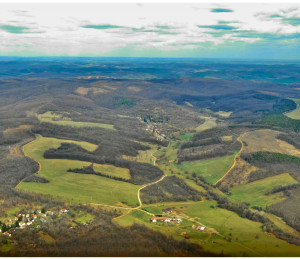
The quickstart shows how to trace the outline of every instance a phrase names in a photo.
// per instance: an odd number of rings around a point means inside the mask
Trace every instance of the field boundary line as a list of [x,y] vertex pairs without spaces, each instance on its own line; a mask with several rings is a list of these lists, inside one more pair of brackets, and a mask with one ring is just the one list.
[[[37,140],[39,138],[36,136],[34,137],[36,138],[27,143],[22,146],[22,151],[25,157],[27,157],[33,160],[38,163],[39,168],[37,172],[36,172],[33,174],[37,174],[42,170],[42,166],[40,162],[31,157],[27,154],[26,153],[24,149],[25,145],[29,144]],[[20,184],[22,184],[24,180],[26,177],[20,181],[15,187],[16,188],[18,188]]]
[[242,135],[241,135],[237,138],[237,142],[238,141],[240,142],[242,146],[240,150],[234,157],[234,161],[232,165],[228,170],[220,179],[216,181],[214,185],[215,185],[215,186],[225,178],[231,171],[235,166],[236,164],[237,159],[240,155],[244,148],[244,144],[242,140],[241,139]]

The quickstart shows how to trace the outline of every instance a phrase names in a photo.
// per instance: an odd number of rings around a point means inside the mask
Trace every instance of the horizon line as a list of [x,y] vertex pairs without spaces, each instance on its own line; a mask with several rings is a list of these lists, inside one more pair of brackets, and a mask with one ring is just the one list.
[[25,58],[23,59],[30,58],[93,58],[114,59],[189,59],[193,60],[200,59],[212,59],[217,60],[215,59],[230,60],[250,60],[255,61],[253,60],[270,61],[296,61],[300,62],[300,59],[291,59],[287,58],[283,59],[273,58],[246,58],[226,57],[145,57],[141,56],[141,57],[120,56],[116,57],[117,56],[0,56],[0,59],[5,58]]

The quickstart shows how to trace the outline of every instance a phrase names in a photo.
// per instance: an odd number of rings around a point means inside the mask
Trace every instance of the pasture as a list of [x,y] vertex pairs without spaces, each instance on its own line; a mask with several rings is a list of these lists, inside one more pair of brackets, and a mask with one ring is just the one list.
[[[131,206],[138,204],[137,193],[139,186],[124,182],[110,179],[108,178],[95,175],[79,174],[67,172],[68,169],[81,168],[90,164],[86,162],[63,159],[44,159],[43,154],[47,149],[59,147],[62,142],[71,142],[86,148],[95,149],[94,145],[86,142],[82,142],[49,138],[38,136],[37,139],[24,146],[24,150],[25,154],[37,161],[41,164],[41,169],[39,175],[49,180],[49,183],[43,183],[23,182],[17,186],[19,188],[28,191],[59,196],[68,201],[87,203],[93,203],[113,205],[119,202],[123,202]],[[114,172],[120,170],[118,173],[122,174],[125,170],[122,168],[115,168]],[[103,165],[107,172],[112,167]]]
[[183,171],[194,172],[195,172],[197,176],[203,176],[207,182],[211,183],[213,184],[225,174],[231,166],[235,155],[238,151],[235,151],[235,153],[231,155],[210,159],[197,161],[181,162],[183,163],[177,165],[178,168]]
[[300,151],[292,145],[284,141],[277,139],[276,140],[276,136],[281,133],[278,131],[268,129],[265,129],[261,130],[257,130],[245,133],[243,136],[242,140],[246,142],[249,145],[245,146],[245,151],[251,152],[266,151],[291,155],[295,156],[300,157]]
[[293,101],[297,104],[297,108],[294,110],[290,112],[285,114],[287,116],[292,119],[299,120],[300,120],[300,99],[293,99]]
[[84,122],[72,121],[67,115],[67,113],[65,116],[60,114],[56,114],[48,111],[47,113],[37,115],[38,118],[40,122],[52,123],[54,124],[66,126],[77,127],[97,127],[109,129],[114,130],[114,126],[110,124],[96,123],[88,122]]
[[94,163],[93,166],[94,171],[97,172],[101,173],[108,176],[117,177],[130,180],[131,177],[129,169],[125,168],[117,167],[111,165],[105,164],[98,164]]
[[187,142],[189,141],[191,137],[193,137],[194,134],[184,134],[186,135],[181,135],[180,138],[182,141]]
[[204,116],[199,117],[202,119],[205,119],[205,122],[197,127],[196,130],[198,132],[200,132],[208,129],[213,128],[217,126],[216,119],[217,118],[212,117]]
[[[216,201],[204,201],[199,202],[181,202],[175,203],[173,202],[143,206],[148,213],[135,210],[124,216],[116,219],[117,223],[123,226],[128,226],[137,223],[145,225],[154,230],[159,231],[178,240],[184,240],[184,231],[190,242],[196,243],[200,245],[206,250],[233,256],[295,256],[300,251],[299,247],[278,239],[263,232],[261,228],[261,223],[254,222],[240,217],[233,212],[216,207]],[[153,214],[162,214],[163,208],[173,208],[171,213],[164,215],[167,217],[176,216],[183,219],[182,224],[166,223],[155,223],[149,222]],[[199,231],[194,228],[198,226],[204,226],[207,228],[203,231]]]
[[255,181],[250,183],[239,185],[231,188],[230,190],[231,194],[230,197],[235,200],[243,202],[248,202],[252,206],[257,206],[264,207],[280,201],[285,198],[283,196],[280,192],[273,194],[269,195],[265,195],[265,193],[270,191],[274,188],[280,186],[289,185],[297,183],[297,181],[287,173],[282,174]]

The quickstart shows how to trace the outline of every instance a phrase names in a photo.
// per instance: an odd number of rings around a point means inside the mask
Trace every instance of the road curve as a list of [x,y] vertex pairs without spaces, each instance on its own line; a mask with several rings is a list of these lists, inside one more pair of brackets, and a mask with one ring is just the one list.
[[235,167],[237,158],[241,153],[242,152],[244,148],[244,144],[242,140],[241,139],[242,135],[241,135],[237,138],[237,142],[238,141],[240,142],[242,146],[239,152],[235,155],[233,164],[232,165],[224,175],[214,184],[215,186],[225,178],[227,174],[231,172],[231,170]]

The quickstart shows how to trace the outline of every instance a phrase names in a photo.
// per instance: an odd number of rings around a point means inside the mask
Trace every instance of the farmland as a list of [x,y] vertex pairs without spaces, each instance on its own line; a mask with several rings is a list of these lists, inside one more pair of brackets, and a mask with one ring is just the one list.
[[[239,217],[235,213],[216,207],[215,201],[207,201],[203,202],[167,203],[156,205],[144,206],[145,210],[152,214],[160,214],[164,208],[173,208],[171,214],[166,216],[176,215],[182,218],[183,222],[179,225],[174,223],[154,223],[150,222],[151,215],[141,211],[135,211],[123,217],[117,218],[117,222],[123,226],[129,226],[136,222],[143,224],[153,229],[169,235],[179,240],[184,240],[183,231],[188,236],[189,241],[201,244],[207,250],[211,250],[221,252],[225,254],[229,253],[234,256],[271,256],[280,255],[284,256],[287,253],[296,255],[299,251],[298,247],[277,239],[263,232],[260,223],[255,222]],[[200,231],[193,228],[193,226],[206,226],[205,231]],[[265,246],[258,246],[257,241],[263,242]]]
[[113,125],[100,123],[85,122],[73,121],[66,115],[68,114],[63,115],[57,114],[50,112],[45,112],[47,113],[37,115],[38,118],[40,122],[51,123],[59,125],[62,125],[74,127],[97,127],[109,129],[113,130],[114,129]]
[[[43,159],[43,153],[50,148],[54,148],[59,147],[61,143],[65,142],[76,143],[84,148],[95,149],[95,145],[85,142],[71,141],[52,138],[45,138],[39,135],[36,140],[24,146],[24,150],[25,154],[33,158],[41,164],[41,169],[39,175],[48,179],[51,183],[39,183],[23,182],[17,187],[23,190],[39,192],[40,193],[63,197],[65,200],[77,202],[87,202],[108,204],[113,205],[118,202],[124,202],[134,207],[138,202],[136,193],[139,187],[131,184],[94,175],[87,175],[70,173],[66,171],[71,168],[81,168],[90,164],[89,163],[78,161],[62,159]],[[114,172],[110,170],[112,174],[116,173],[124,176],[124,169],[120,169],[114,168]],[[97,166],[95,167],[108,170],[111,166]]]
[[212,183],[214,183],[224,175],[231,166],[233,162],[234,157],[237,152],[237,151],[232,155],[226,156],[224,157],[198,161],[188,162],[184,162],[177,166],[181,171],[195,172],[197,176],[203,176],[207,182],[214,184]]
[[300,157],[300,151],[292,145],[284,141],[277,139],[276,138],[276,137],[280,132],[272,130],[267,129],[265,130],[257,130],[244,134],[243,139],[247,144],[247,147],[244,148],[249,152],[265,151],[281,153]]
[[[137,60],[81,59],[75,60],[71,58],[54,63],[37,59],[29,63],[28,72],[39,67],[36,73],[24,73],[24,62],[16,66],[19,61],[0,63],[0,72],[6,79],[0,79],[0,227],[9,226],[8,234],[0,234],[0,255],[34,255],[83,256],[87,252],[89,256],[151,255],[156,256],[202,256],[206,255],[245,256],[300,256],[299,184],[300,178],[300,145],[299,120],[292,116],[299,112],[293,100],[299,102],[298,66],[283,64],[278,65],[225,62],[221,65],[217,62],[168,60]],[[32,207],[56,212],[45,221],[38,222],[40,230],[35,223],[19,231],[15,217],[20,211],[27,212]],[[292,73],[289,84],[279,82],[284,81],[288,73]],[[152,222],[151,217],[169,218]],[[193,71],[206,70],[205,75]],[[62,208],[67,208],[70,213],[61,212]],[[14,73],[19,73],[17,78],[11,78]]]
[[232,199],[244,202],[249,202],[252,206],[256,206],[265,207],[273,203],[281,201],[283,199],[285,199],[282,193],[278,193],[266,195],[266,193],[271,191],[274,187],[289,185],[297,183],[298,182],[287,173],[279,175],[248,183],[236,186],[230,189],[231,194],[230,196]]
[[290,112],[285,114],[287,116],[292,119],[299,120],[300,120],[300,99],[293,99],[297,105],[297,108],[294,110]]

